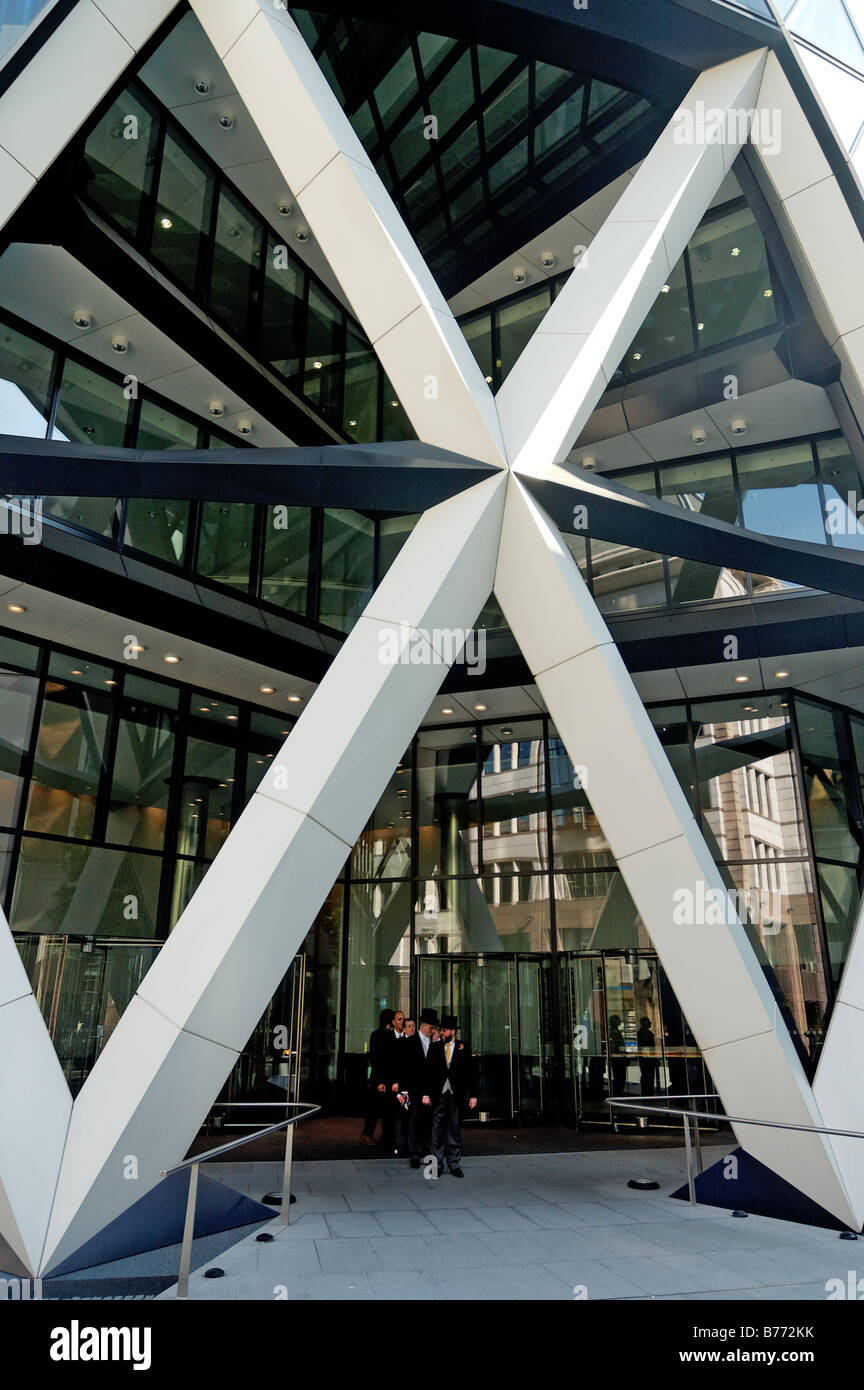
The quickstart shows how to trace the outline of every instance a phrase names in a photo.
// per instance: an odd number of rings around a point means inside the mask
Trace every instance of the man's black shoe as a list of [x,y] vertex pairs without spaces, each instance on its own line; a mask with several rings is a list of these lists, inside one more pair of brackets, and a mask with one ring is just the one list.
[[412,1158],[410,1161],[410,1167],[413,1169],[419,1169],[421,1165],[420,1159],[416,1158]]
[[451,1175],[457,1178],[463,1178],[464,1174],[462,1169],[458,1167],[449,1169]]

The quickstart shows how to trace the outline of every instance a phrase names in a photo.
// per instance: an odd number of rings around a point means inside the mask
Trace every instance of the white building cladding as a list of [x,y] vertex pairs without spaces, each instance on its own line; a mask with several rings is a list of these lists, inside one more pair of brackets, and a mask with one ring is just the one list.
[[[703,71],[679,108],[694,115],[684,139],[680,114],[667,125],[590,242],[590,261],[568,280],[496,396],[490,389],[445,299],[323,73],[288,11],[249,0],[192,0],[195,13],[390,378],[421,441],[486,464],[489,476],[426,510],[345,642],[121,1018],[74,1105],[7,924],[0,934],[0,1094],[4,1119],[0,1148],[0,1230],[24,1269],[40,1274],[61,1262],[159,1182],[159,1173],[179,1161],[309,928],[395,765],[438,691],[447,665],[435,632],[470,629],[493,590],[573,763],[585,769],[586,788],[627,886],[693,1029],[727,1113],[794,1123],[864,1129],[864,1104],[854,1089],[850,1060],[864,1053],[864,948],[855,940],[812,1088],[741,922],[673,921],[675,891],[725,894],[724,881],[605,622],[558,528],[531,488],[542,482],[591,507],[590,478],[564,463],[636,332],[749,136],[761,166],[764,188],[823,334],[838,356],[845,395],[864,419],[864,245],[837,166],[829,162],[776,54],[760,47]],[[9,170],[5,221],[171,7],[78,1],[0,99],[0,152]],[[742,1126],[738,1138],[747,1151],[842,1222],[857,1230],[864,1224],[864,1155],[853,1142]],[[382,664],[381,633],[404,626],[429,636],[429,662]],[[93,74],[86,99],[71,96],[60,74],[77,66]],[[137,1182],[123,1176],[129,1155],[137,1159]]]

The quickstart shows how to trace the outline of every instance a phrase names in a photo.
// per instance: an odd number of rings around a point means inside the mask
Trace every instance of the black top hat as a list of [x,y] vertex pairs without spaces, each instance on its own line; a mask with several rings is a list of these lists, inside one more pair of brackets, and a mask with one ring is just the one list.
[[430,1024],[438,1027],[439,1022],[437,1012],[434,1008],[424,1008],[421,1012],[419,1020],[419,1024]]
[[457,1030],[458,1025],[457,1016],[446,1014],[441,1017],[440,1027],[447,1029]]

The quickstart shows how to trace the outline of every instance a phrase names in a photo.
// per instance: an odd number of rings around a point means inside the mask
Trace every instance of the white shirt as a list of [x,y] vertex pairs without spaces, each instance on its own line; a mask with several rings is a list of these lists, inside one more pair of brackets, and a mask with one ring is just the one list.
[[428,1054],[428,1051],[431,1040],[429,1036],[421,1032],[420,1036],[424,1052],[424,1056]]

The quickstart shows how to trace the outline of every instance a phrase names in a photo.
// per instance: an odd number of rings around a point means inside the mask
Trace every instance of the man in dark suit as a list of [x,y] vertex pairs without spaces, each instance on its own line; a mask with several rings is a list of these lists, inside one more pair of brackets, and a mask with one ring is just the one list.
[[440,1027],[440,1041],[430,1046],[427,1062],[427,1084],[429,1088],[421,1102],[428,1100],[433,1105],[432,1128],[432,1150],[440,1173],[445,1161],[449,1171],[454,1177],[462,1178],[460,1112],[466,1103],[472,1111],[477,1105],[475,1090],[473,1061],[468,1043],[457,1039],[458,1018],[451,1015],[443,1015]]
[[371,1034],[369,1040],[369,1074],[366,1118],[361,1138],[366,1144],[372,1144],[377,1120],[381,1119],[381,1146],[393,1149],[394,1145],[394,1127],[395,1121],[394,1096],[398,1089],[398,1077],[394,1066],[393,1009],[383,1009],[379,1017],[379,1026]]
[[433,1030],[439,1025],[436,1010],[427,1008],[421,1011],[418,1031],[406,1040],[400,1049],[401,1069],[400,1090],[407,1095],[409,1107],[408,1118],[408,1145],[410,1157],[410,1166],[415,1169],[420,1168],[422,1159],[430,1152],[432,1117],[432,1106],[427,1090],[428,1055],[433,1045],[432,1038]]

